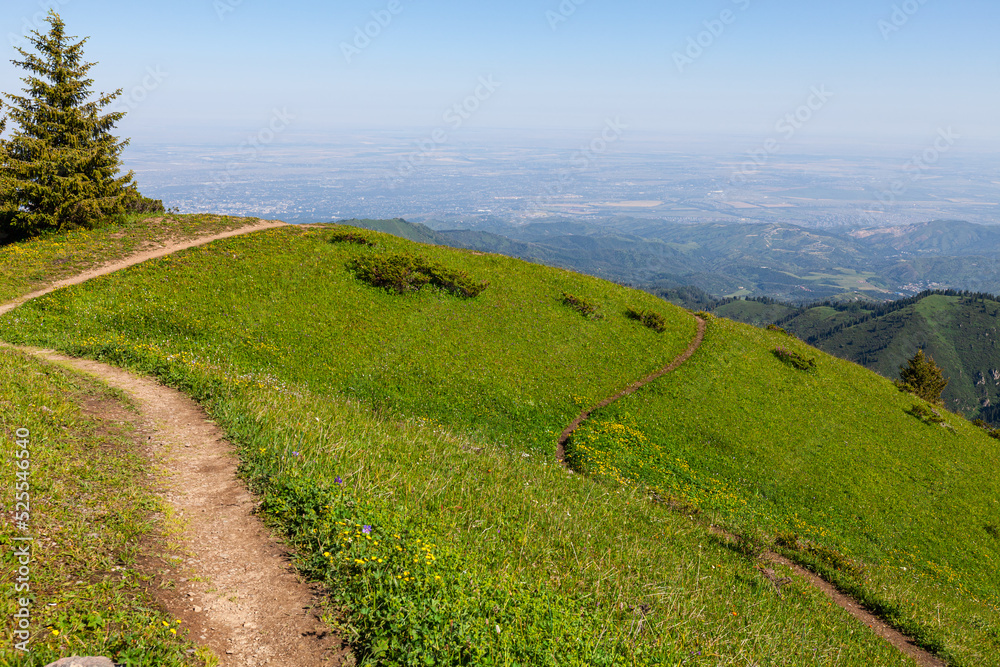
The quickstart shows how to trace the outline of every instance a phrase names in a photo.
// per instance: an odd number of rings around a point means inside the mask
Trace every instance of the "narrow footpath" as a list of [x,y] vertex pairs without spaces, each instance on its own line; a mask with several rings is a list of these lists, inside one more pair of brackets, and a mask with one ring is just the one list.
[[237,475],[238,458],[221,431],[192,399],[159,383],[95,361],[67,357],[52,351],[17,347],[44,359],[96,377],[130,396],[140,409],[140,428],[151,446],[162,498],[172,507],[179,534],[171,534],[169,539],[181,541],[181,561],[176,563],[165,557],[147,558],[141,567],[156,577],[152,591],[171,616],[181,620],[192,640],[212,648],[223,667],[319,667],[340,665],[346,651],[321,618],[322,596],[296,576],[287,551],[253,513],[257,503]]
[[[916,645],[913,640],[890,626],[880,618],[869,611],[856,599],[844,593],[813,572],[772,551],[766,551],[761,558],[765,561],[786,566],[812,586],[826,594],[832,602],[845,610],[880,637],[914,660],[919,667],[947,667],[947,663]],[[557,458],[562,465],[570,467],[566,457],[565,445],[574,432],[595,412],[635,392],[657,379],[675,370],[692,357],[704,341],[706,330],[706,321],[696,316],[698,333],[686,349],[667,366],[632,384],[618,393],[583,411],[560,435],[557,444]],[[710,532],[730,541],[735,541],[737,537],[715,526],[709,526]],[[774,577],[773,572],[762,569],[766,576]]]
[[[210,647],[219,658],[221,667],[333,667],[350,662],[347,650],[320,617],[323,596],[296,576],[288,552],[253,513],[256,502],[237,475],[238,459],[231,444],[197,404],[179,392],[117,368],[89,360],[66,357],[49,350],[14,347],[41,358],[91,375],[131,396],[140,410],[137,426],[144,435],[160,485],[159,493],[172,510],[170,541],[180,542],[180,563],[165,556],[149,558],[141,565],[154,578],[151,590],[171,616],[182,620],[192,640]],[[57,283],[0,306],[2,315],[28,300],[156,258],[217,240],[282,226],[284,222],[268,221],[218,234],[170,244],[113,262]]]

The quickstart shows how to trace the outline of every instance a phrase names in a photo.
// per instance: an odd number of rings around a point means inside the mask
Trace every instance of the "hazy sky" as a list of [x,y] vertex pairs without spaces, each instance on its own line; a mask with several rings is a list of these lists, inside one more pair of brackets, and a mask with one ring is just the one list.
[[11,44],[55,5],[71,34],[91,37],[85,50],[99,91],[123,88],[130,115],[118,128],[138,142],[218,141],[271,125],[295,134],[320,136],[346,130],[454,127],[532,129],[597,129],[616,117],[637,133],[700,137],[739,135],[855,140],[874,139],[932,140],[938,130],[951,127],[967,147],[1000,139],[1000,39],[1000,4],[994,0],[709,0],[492,0],[301,0],[293,2],[270,0],[67,0],[46,3],[4,0],[0,15],[6,56],[0,64],[0,91],[20,90],[20,71],[6,61],[15,55]]

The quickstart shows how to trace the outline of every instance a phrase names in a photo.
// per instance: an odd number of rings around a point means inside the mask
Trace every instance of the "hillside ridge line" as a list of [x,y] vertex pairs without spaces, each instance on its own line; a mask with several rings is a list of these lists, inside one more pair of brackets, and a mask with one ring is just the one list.
[[168,243],[160,248],[139,252],[118,260],[112,261],[81,273],[75,276],[55,282],[43,288],[17,298],[9,302],[0,304],[0,316],[29,301],[62,288],[82,283],[93,278],[104,276],[149,260],[163,257],[179,251],[200,246],[215,241],[288,225],[282,221],[264,221],[225,232],[195,238],[190,240]]

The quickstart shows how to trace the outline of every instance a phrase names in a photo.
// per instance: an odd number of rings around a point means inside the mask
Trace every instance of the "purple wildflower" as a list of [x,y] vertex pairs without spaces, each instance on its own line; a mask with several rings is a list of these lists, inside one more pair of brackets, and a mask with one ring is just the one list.
[[337,476],[335,479],[335,483],[339,485],[343,484],[343,479],[342,481],[341,477]]
[[300,455],[298,451],[293,451],[292,454],[297,457]]
[[368,525],[364,525],[362,529],[362,532],[367,535],[371,533],[372,531],[372,526]]

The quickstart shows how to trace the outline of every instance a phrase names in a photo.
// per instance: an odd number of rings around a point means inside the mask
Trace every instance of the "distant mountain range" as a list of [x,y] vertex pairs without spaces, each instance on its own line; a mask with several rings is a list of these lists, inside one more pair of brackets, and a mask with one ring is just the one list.
[[610,218],[592,222],[556,218],[515,226],[493,218],[472,229],[437,229],[433,226],[400,221],[350,220],[345,223],[392,233],[415,241],[494,252],[586,273],[654,292],[692,285],[716,298],[734,295],[771,298],[801,304],[824,300],[851,300],[861,298],[884,301],[914,295],[928,288],[1000,293],[1000,228],[959,221],[936,221],[896,227],[837,231],[810,229],[789,224],[683,224],[632,218]]

